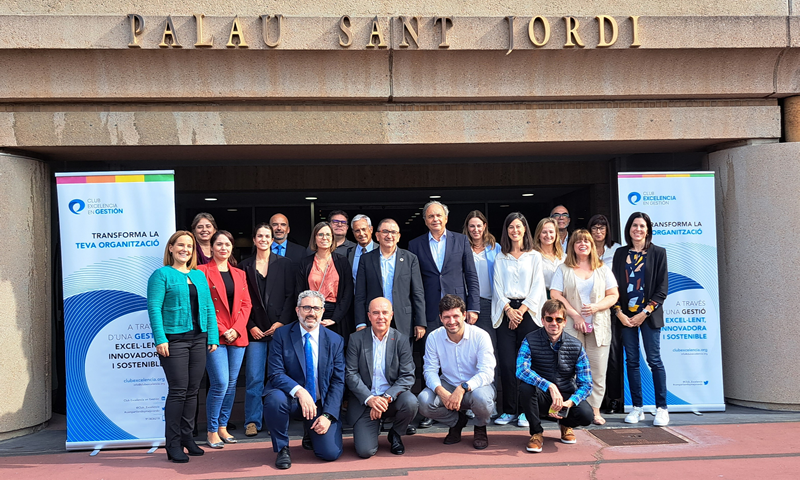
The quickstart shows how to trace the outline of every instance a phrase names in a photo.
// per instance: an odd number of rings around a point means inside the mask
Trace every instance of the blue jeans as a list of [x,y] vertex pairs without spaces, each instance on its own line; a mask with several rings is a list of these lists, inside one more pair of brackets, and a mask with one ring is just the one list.
[[234,401],[237,380],[246,348],[226,345],[219,345],[215,351],[207,354],[206,368],[209,376],[209,388],[206,402],[207,418],[207,432],[216,432],[220,426],[227,426]]
[[656,407],[667,408],[666,393],[667,393],[665,369],[660,356],[660,328],[652,328],[647,320],[637,328],[622,327],[622,338],[626,359],[627,375],[633,407],[643,407],[641,376],[639,367],[640,363],[639,334],[640,330],[648,365],[652,374]]
[[269,350],[269,341],[251,341],[246,348],[245,375],[246,380],[245,413],[245,424],[255,423],[257,430],[262,430],[263,407],[263,393],[267,358]]

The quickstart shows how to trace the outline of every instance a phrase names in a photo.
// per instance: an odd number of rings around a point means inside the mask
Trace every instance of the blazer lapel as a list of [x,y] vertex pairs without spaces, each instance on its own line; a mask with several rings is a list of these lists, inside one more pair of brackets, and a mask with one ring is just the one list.
[[397,247],[395,265],[393,276],[393,283],[392,294],[393,298],[400,298],[397,294],[397,290],[399,285],[398,278],[399,277],[401,268],[405,268],[406,258],[405,251]]
[[216,265],[213,261],[207,271],[209,272],[208,278],[213,288],[216,292],[227,311],[230,312],[230,306],[228,302],[227,294],[221,274]]
[[319,396],[318,400],[324,401],[323,379],[325,375],[327,375],[329,343],[327,327],[320,326],[316,327],[320,329],[319,336],[318,363],[316,375],[317,388],[319,389]]
[[299,331],[303,329],[299,324],[299,322],[294,322],[294,324],[291,328],[289,334],[296,353],[297,357],[305,378],[306,372],[304,347],[302,337]]
[[269,295],[275,281],[276,275],[271,275],[272,270],[274,266],[278,259],[278,256],[270,253],[268,265],[268,270],[266,280],[266,291],[263,296],[262,301],[265,311],[267,306],[269,302]]
[[453,232],[447,230],[445,238],[446,238],[446,244],[444,260],[443,261],[442,272],[444,271],[449,259],[456,257],[454,250],[455,241]]
[[370,334],[366,336],[365,343],[363,347],[365,354],[366,365],[367,363],[369,385],[372,389],[373,367],[374,360],[373,343],[371,330],[371,326],[366,328],[370,331]]
[[394,357],[396,348],[397,337],[397,333],[394,329],[390,329],[387,333],[387,341],[385,354],[384,375],[389,383],[394,383],[390,377],[391,367]]
[[[435,261],[432,255],[430,245],[430,239],[429,237],[430,233],[425,234],[422,240],[423,245],[421,249],[422,253],[422,257],[424,257],[425,261],[432,265],[434,270],[439,271]],[[419,258],[420,262],[422,262],[423,258]]]
[[256,286],[256,294],[261,305],[265,308],[265,302],[263,301],[262,294],[259,288],[257,288],[258,284],[256,264],[255,259],[252,264],[248,267],[245,270],[247,276],[250,284]]

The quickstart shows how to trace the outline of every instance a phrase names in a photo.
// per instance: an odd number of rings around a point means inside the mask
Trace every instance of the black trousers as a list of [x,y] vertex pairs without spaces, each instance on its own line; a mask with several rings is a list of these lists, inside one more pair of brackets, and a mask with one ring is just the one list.
[[613,400],[619,400],[623,398],[624,382],[623,376],[624,370],[622,332],[623,326],[612,314],[611,329],[612,337],[610,345],[606,378],[606,384],[605,399],[609,402]]
[[206,362],[207,334],[203,333],[188,332],[183,334],[172,334],[167,336],[169,341],[169,357],[159,357],[168,383],[169,391],[165,405],[165,429],[166,445],[170,447],[180,447],[181,440],[192,440],[192,432],[194,425],[198,399],[198,391],[205,370]]
[[[501,325],[496,329],[497,339],[497,346],[496,355],[498,362],[498,367],[502,390],[502,413],[517,415],[522,412],[519,406],[519,382],[516,376],[516,361],[518,352],[523,340],[527,334],[541,327],[535,324],[530,314],[526,311],[522,321],[517,328],[513,330],[509,328],[509,318],[504,313]],[[521,301],[512,299],[511,304],[512,308],[519,308]]]
[[[579,405],[571,407],[567,417],[560,420],[555,419],[549,416],[549,410],[552,403],[552,398],[549,392],[544,391],[536,387],[525,382],[521,382],[520,387],[520,393],[524,412],[529,423],[529,431],[531,435],[544,432],[541,423],[541,419],[546,419],[559,422],[559,424],[569,427],[587,426],[591,423],[594,417],[593,411],[590,405],[586,401],[582,401]],[[564,400],[569,399],[565,396]]]

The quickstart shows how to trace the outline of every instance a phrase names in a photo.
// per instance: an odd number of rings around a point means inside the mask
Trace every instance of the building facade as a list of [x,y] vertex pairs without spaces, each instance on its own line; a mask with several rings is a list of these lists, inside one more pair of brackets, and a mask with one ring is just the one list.
[[[441,190],[499,210],[521,192],[537,191],[528,207],[537,213],[566,198],[585,217],[597,212],[615,216],[617,171],[712,170],[716,173],[723,360],[727,401],[761,408],[800,409],[800,379],[792,368],[777,376],[774,363],[800,364],[798,321],[765,319],[764,313],[792,305],[800,290],[790,278],[800,255],[788,239],[798,228],[800,162],[800,3],[796,0],[713,0],[686,2],[641,0],[533,2],[394,1],[276,2],[228,1],[101,2],[84,0],[60,3],[33,0],[26,2],[0,1],[0,224],[7,244],[0,260],[0,366],[0,437],[32,431],[51,417],[59,355],[60,310],[54,172],[65,171],[174,169],[180,208],[199,212],[208,193],[253,205],[297,197],[298,212],[307,194],[324,191],[373,210],[416,191],[421,199]],[[252,220],[265,220],[254,206]]]

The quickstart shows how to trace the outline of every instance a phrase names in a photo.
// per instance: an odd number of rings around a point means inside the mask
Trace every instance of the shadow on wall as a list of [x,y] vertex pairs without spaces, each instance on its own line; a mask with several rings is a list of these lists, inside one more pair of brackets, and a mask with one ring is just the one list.
[[0,232],[4,233],[4,253],[0,258],[0,329],[0,439],[18,434],[27,433],[26,429],[40,425],[51,418],[51,335],[50,195],[50,169],[45,163],[33,159],[0,153]]

